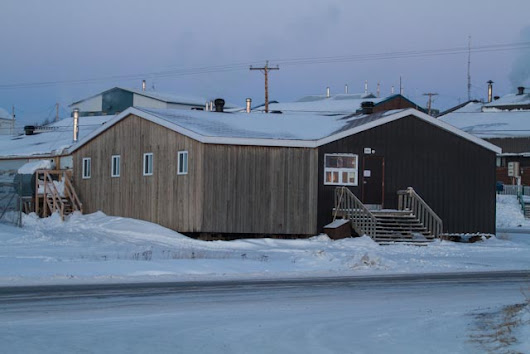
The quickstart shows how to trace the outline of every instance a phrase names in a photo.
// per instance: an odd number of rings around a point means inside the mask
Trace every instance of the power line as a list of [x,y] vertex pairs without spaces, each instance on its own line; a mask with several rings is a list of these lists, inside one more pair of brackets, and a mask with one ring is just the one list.
[[[473,52],[474,53],[485,53],[514,50],[526,49],[530,48],[530,42],[518,42],[514,43],[497,44],[471,47],[460,47],[440,49],[403,51],[353,55],[297,58],[285,59],[275,59],[274,61],[281,65],[305,65],[326,64],[348,62],[357,62],[381,60],[417,58],[437,56],[454,55]],[[0,85],[0,89],[31,88],[43,87],[69,84],[69,85],[93,83],[120,80],[137,80],[146,77],[158,78],[167,77],[178,77],[183,76],[246,70],[249,66],[257,62],[246,62],[239,63],[191,68],[184,68],[152,72],[148,73],[141,73],[122,75],[114,75],[105,77],[65,80],[4,84]]]

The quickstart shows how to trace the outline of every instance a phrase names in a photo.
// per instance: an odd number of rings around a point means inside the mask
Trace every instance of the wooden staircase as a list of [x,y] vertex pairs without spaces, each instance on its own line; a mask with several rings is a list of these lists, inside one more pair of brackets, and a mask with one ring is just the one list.
[[73,186],[71,179],[71,170],[38,170],[36,173],[35,200],[35,210],[36,214],[42,217],[46,217],[58,211],[60,216],[64,221],[64,216],[68,215],[76,211],[83,212],[82,204]]
[[398,242],[419,243],[429,242],[438,237],[442,232],[442,221],[412,188],[398,192],[398,210],[369,210],[347,187],[338,187],[335,191],[335,197],[334,220],[338,217],[350,219],[353,230],[360,235],[368,235],[378,243],[385,244]]

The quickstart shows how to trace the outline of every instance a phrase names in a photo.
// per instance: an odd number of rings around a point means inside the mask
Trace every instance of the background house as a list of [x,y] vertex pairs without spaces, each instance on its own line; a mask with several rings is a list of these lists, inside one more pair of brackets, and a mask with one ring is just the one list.
[[[361,106],[363,102],[373,102],[372,112],[378,112],[399,109],[413,108],[426,113],[426,110],[400,94],[392,95],[385,97],[377,97],[371,93],[342,93],[344,94],[317,95],[305,96],[294,102],[273,102],[269,104],[269,111],[277,113],[298,114],[318,114],[322,115],[333,114],[340,114],[344,115],[359,112],[363,109]],[[264,111],[264,106],[258,106],[253,111]]]
[[14,120],[13,120],[11,115],[4,109],[0,107],[0,135],[11,135],[13,134],[14,126]]
[[334,187],[345,185],[366,204],[377,204],[383,208],[397,208],[397,190],[412,186],[444,221],[444,232],[495,232],[495,155],[501,149],[413,109],[347,116],[236,114],[192,111],[130,108],[73,146],[75,185],[87,212],[101,210],[105,213],[148,220],[193,236],[205,234],[237,237],[257,235],[310,236],[321,232],[323,226],[332,220]]
[[72,110],[79,109],[81,116],[87,116],[112,115],[120,113],[130,107],[141,107],[167,109],[195,109],[204,110],[206,103],[211,100],[200,97],[183,96],[173,94],[147,90],[140,90],[129,88],[115,87],[105,91],[73,103],[69,106]]
[[520,87],[517,93],[504,96],[489,103],[484,103],[476,101],[470,102],[439,117],[439,119],[456,127],[485,140],[501,148],[502,152],[497,155],[497,180],[507,184],[517,184],[517,177],[508,175],[508,164],[516,161],[519,165],[518,174],[522,183],[530,186],[530,94],[525,92],[524,88]]

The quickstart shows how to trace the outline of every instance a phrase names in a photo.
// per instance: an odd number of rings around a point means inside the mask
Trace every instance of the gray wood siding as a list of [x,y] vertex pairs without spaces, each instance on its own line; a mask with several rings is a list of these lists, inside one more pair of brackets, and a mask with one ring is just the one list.
[[255,234],[277,234],[314,235],[317,231],[317,180],[317,149],[244,146],[206,145],[204,149],[204,195],[203,232]]
[[[129,217],[151,221],[181,232],[199,232],[202,218],[202,163],[203,145],[189,138],[146,120],[131,115],[101,134],[74,153],[75,185],[87,214],[99,210],[111,215]],[[187,150],[189,154],[189,170],[187,175],[177,175],[177,158],[179,150]],[[143,176],[143,154],[153,152],[153,176]],[[111,178],[111,155],[121,155],[120,177]],[[90,179],[82,179],[82,160],[86,157],[91,157],[92,175]]]

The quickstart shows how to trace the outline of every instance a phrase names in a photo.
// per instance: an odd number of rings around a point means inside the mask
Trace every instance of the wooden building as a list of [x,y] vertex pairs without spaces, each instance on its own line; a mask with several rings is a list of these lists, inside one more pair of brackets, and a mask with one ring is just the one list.
[[365,115],[333,116],[242,114],[129,108],[71,148],[74,159],[74,182],[86,212],[103,211],[107,214],[148,220],[189,235],[212,234],[228,237],[243,237],[272,235],[288,237],[316,235],[332,220],[333,194],[336,186],[346,186],[366,204],[375,204],[382,208],[395,208],[397,201],[396,191],[410,186],[416,189],[444,221],[444,232],[495,232],[495,156],[499,149],[484,141],[454,128],[414,109],[399,110]]
[[[525,92],[524,88],[520,87],[517,93],[509,94],[488,103],[472,101],[445,112],[439,119],[458,128],[487,141],[502,149],[497,156],[497,175],[496,180],[506,184],[519,184],[530,185],[530,94]],[[517,168],[509,170],[508,165]]]

